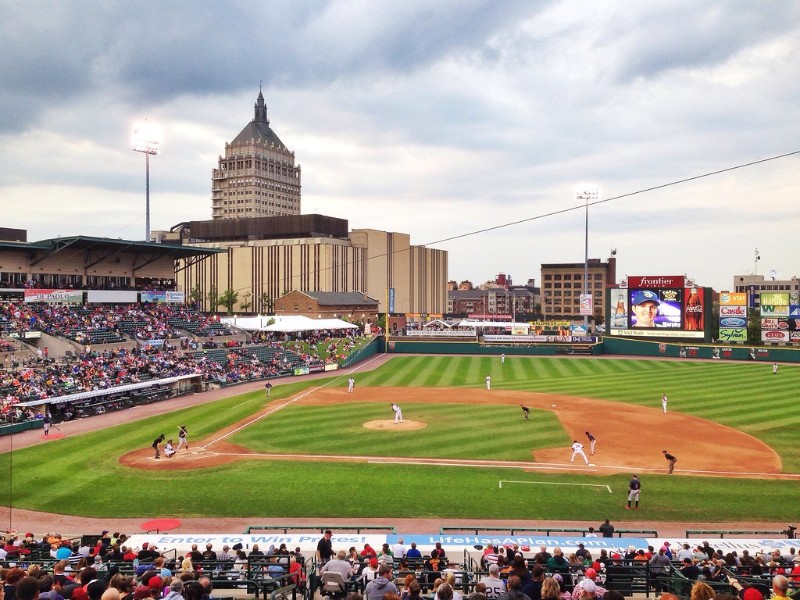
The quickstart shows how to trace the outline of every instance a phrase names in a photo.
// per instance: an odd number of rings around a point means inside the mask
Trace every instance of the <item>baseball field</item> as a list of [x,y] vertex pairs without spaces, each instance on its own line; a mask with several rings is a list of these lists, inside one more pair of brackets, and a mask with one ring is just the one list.
[[[788,522],[795,519],[800,467],[798,444],[800,368],[785,365],[774,375],[768,363],[590,358],[509,357],[502,365],[499,357],[396,356],[373,369],[370,360],[355,367],[355,391],[347,393],[348,371],[329,378],[275,385],[269,401],[262,390],[242,394],[232,387],[228,398],[172,412],[165,402],[163,414],[2,454],[0,460],[0,503],[30,510],[97,517],[344,517],[593,520],[608,518],[621,523],[633,516],[655,522]],[[177,440],[177,425],[187,425],[191,447],[172,458],[155,460],[150,444],[162,432]],[[584,431],[591,431],[599,442],[588,466],[579,458],[569,463],[573,438],[589,446]],[[642,481],[642,505],[637,513],[624,510],[628,479],[634,472]],[[678,457],[674,475],[666,475],[665,449]],[[402,407],[403,423],[394,424],[390,402]],[[521,403],[531,409],[529,421],[522,420]],[[662,411],[661,394],[669,396],[668,413]],[[485,376],[491,376],[491,390],[485,389]]]

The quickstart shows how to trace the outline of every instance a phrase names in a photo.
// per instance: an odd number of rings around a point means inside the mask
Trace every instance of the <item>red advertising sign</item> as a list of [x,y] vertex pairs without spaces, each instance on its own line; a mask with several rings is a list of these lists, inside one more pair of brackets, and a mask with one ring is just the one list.
[[686,288],[684,291],[684,298],[686,298],[684,305],[684,329],[688,331],[704,331],[704,318],[703,289],[695,288]]
[[685,278],[682,274],[678,276],[627,276],[628,288],[683,288]]

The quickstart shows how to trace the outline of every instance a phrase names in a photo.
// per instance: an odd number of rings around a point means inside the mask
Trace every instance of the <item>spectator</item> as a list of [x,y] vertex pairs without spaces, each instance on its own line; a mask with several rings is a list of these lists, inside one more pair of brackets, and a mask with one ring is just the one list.
[[365,600],[382,600],[387,593],[397,594],[398,590],[394,584],[390,579],[392,574],[392,567],[387,564],[381,564],[379,568],[378,575],[375,579],[368,584],[364,592]]
[[522,584],[520,578],[516,575],[510,575],[507,581],[507,592],[500,597],[500,600],[530,600],[530,598],[521,592]]

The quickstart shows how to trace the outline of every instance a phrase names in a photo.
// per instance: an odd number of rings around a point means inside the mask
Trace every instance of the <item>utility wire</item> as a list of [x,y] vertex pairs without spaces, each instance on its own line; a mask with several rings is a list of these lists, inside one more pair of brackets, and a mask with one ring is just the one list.
[[[590,206],[597,205],[681,184],[764,163],[800,154],[799,150],[770,157],[681,179],[666,183],[594,201],[587,204]],[[484,228],[438,240],[423,245],[427,246],[472,236],[554,216],[585,208],[586,204],[581,204],[545,213],[519,220]]]

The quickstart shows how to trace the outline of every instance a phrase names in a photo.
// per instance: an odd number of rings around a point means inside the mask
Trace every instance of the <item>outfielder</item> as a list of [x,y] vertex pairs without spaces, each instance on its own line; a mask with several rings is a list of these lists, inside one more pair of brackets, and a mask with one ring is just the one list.
[[641,487],[641,484],[636,474],[635,473],[629,483],[629,490],[627,503],[626,510],[631,510],[631,503],[635,501],[634,510],[638,510],[639,499]]
[[583,445],[576,440],[573,440],[572,449],[572,454],[570,462],[573,463],[576,456],[581,456],[587,465],[589,465],[589,461],[583,450]]
[[402,423],[403,421],[402,412],[400,408],[397,404],[393,403],[392,402],[391,407],[394,413],[394,422],[395,424]]
[[668,413],[667,412],[668,398],[666,394],[664,392],[661,399],[662,407],[664,414]]
[[487,391],[491,389],[491,378],[488,374],[485,379],[486,387]]

